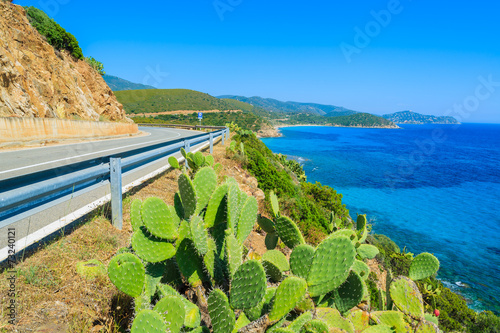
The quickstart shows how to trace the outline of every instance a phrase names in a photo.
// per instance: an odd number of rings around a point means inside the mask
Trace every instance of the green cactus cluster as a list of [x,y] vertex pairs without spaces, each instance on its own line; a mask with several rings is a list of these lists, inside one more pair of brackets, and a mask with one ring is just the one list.
[[[365,260],[377,256],[376,248],[366,243],[367,227],[366,216],[360,215],[355,223],[343,222],[332,214],[332,233],[317,246],[308,245],[294,221],[280,213],[277,197],[271,192],[270,201],[273,217],[258,216],[258,205],[256,199],[242,192],[234,179],[229,178],[219,183],[213,166],[202,166],[180,174],[178,180],[179,192],[174,195],[174,206],[167,205],[159,198],[132,201],[130,217],[133,230],[131,250],[121,252],[111,259],[108,268],[108,277],[118,289],[134,298],[136,312],[131,328],[131,333],[148,332],[236,333],[263,332],[275,333],[386,332],[440,332],[434,317],[425,313],[422,297],[414,281],[405,277],[392,277],[388,271],[386,290],[379,290],[382,302],[376,305],[379,311],[372,311],[366,281],[371,271]],[[410,271],[410,277],[419,280],[436,273],[440,263],[431,254],[425,253],[415,258]],[[266,234],[267,251],[260,256],[245,247],[246,240],[257,223]],[[292,251],[285,252],[276,249],[279,241]],[[193,154],[193,163],[197,163]]]

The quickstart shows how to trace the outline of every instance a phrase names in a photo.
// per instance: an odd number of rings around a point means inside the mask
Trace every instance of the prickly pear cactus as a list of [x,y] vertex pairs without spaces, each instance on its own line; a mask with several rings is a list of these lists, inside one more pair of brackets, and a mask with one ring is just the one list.
[[305,243],[304,239],[300,231],[295,223],[289,217],[281,216],[275,220],[275,227],[278,235],[285,245],[292,249],[296,246]]
[[300,278],[291,276],[282,281],[278,288],[276,292],[274,303],[271,311],[269,314],[269,319],[271,322],[278,321],[289,313],[295,307],[297,303],[301,301],[305,295],[307,287],[307,284],[305,280]]
[[[376,248],[364,243],[367,233],[366,216],[359,215],[354,228],[351,221],[343,229],[343,222],[331,214],[331,234],[315,248],[306,244],[296,224],[290,219],[280,215],[277,197],[271,193],[272,208],[275,216],[272,220],[259,216],[257,201],[240,190],[235,178],[228,178],[223,184],[217,185],[217,176],[212,167],[214,160],[198,154],[184,152],[191,169],[188,174],[182,173],[178,178],[179,192],[174,195],[174,206],[169,206],[157,198],[149,198],[142,202],[136,199],[131,205],[131,218],[133,227],[132,248],[121,251],[109,262],[108,275],[117,288],[133,297],[134,319],[131,332],[140,333],[144,332],[241,333],[318,333],[393,332],[439,332],[428,314],[424,318],[422,297],[413,281],[402,276],[392,280],[391,273],[387,274],[387,301],[389,311],[377,311],[370,313],[355,308],[369,306],[370,297],[365,281],[370,273],[369,267],[361,260],[374,257],[378,252]],[[410,271],[411,278],[420,279],[436,273],[440,263],[432,255],[425,253],[414,258]],[[269,251],[262,254],[243,245],[257,221],[266,234],[265,244]],[[292,251],[289,259],[274,247],[287,245]],[[386,295],[379,290],[382,303]]]
[[141,212],[142,220],[144,225],[151,234],[156,237],[172,241],[178,237],[178,229],[180,222],[180,220],[173,208],[168,206],[164,201],[156,197],[150,197],[143,202]]
[[139,312],[136,317],[134,321],[131,329],[131,333],[162,333],[166,331],[167,327],[162,317],[159,313],[152,310],[147,310],[147,309]]
[[278,282],[282,279],[283,273],[290,269],[289,264],[287,259],[283,253],[277,250],[268,250],[263,254],[262,259],[262,263],[265,269],[266,273],[273,281]]
[[235,315],[229,304],[227,297],[220,289],[214,289],[210,294],[208,298],[208,310],[212,323],[213,333],[231,333],[235,325]]
[[108,266],[108,275],[113,284],[121,291],[133,297],[138,297],[143,291],[145,279],[145,269],[139,258],[132,254],[128,253],[123,253],[112,258]]
[[353,271],[351,271],[347,279],[340,287],[333,291],[334,295],[334,299],[336,307],[341,313],[345,313],[351,309],[359,304],[363,298],[364,294],[363,281],[359,275]]
[[416,284],[410,279],[404,276],[400,276],[392,281],[390,288],[390,294],[393,301],[397,308],[407,315],[414,319],[419,320],[423,319],[424,315],[424,308],[423,303],[422,296]]
[[138,230],[142,225],[143,227],[143,223],[141,215],[142,202],[140,199],[136,199],[132,201],[130,208],[130,213],[131,223],[133,231],[134,231]]
[[267,285],[266,276],[264,269],[258,261],[254,260],[249,260],[239,266],[234,275],[231,286],[231,306],[236,309],[249,309],[257,306],[264,297]]
[[173,257],[175,255],[176,251],[174,247],[171,243],[166,240],[151,235],[150,236],[145,228],[146,227],[142,227],[134,233],[131,241],[132,247],[137,255],[142,259],[148,262],[154,263],[166,260]]
[[195,213],[197,205],[197,200],[195,190],[193,183],[189,177],[189,176],[183,173],[179,176],[178,181],[179,191],[183,206],[184,210],[184,214],[185,218],[189,218]]
[[409,275],[410,279],[415,281],[424,279],[437,273],[439,266],[439,260],[433,255],[429,253],[421,253],[415,257],[412,261],[410,266]]
[[353,264],[355,259],[356,253],[355,249],[348,237],[340,236],[341,237],[329,238],[321,243],[316,250],[308,276],[307,280],[309,293],[312,297],[323,295],[339,287],[346,280],[349,275],[349,271]]
[[280,217],[279,216],[279,206],[278,199],[276,195],[273,191],[270,191],[269,198],[270,196],[270,201],[272,210],[275,217],[276,218]]
[[290,256],[290,267],[293,274],[297,276],[302,278],[307,279],[311,267],[311,263],[313,259],[315,251],[313,247],[307,244],[303,244],[295,247],[292,252]]
[[168,296],[161,299],[155,306],[153,310],[157,312],[162,316],[168,330],[172,333],[179,333],[181,329],[184,324],[185,316],[185,309],[183,301],[181,300],[180,296]]

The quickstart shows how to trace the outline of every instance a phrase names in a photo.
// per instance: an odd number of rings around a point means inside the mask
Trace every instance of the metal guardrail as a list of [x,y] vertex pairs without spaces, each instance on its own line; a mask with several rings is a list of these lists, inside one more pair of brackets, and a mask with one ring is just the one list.
[[[214,140],[221,136],[222,144],[229,136],[229,129],[225,127],[219,127],[217,131],[158,147],[144,147],[139,151],[126,154],[124,158],[113,155],[104,156],[91,160],[64,167],[68,172],[59,171],[57,167],[42,172],[44,177],[30,174],[0,181],[0,228],[6,227],[20,220],[56,205],[60,199],[69,193],[85,192],[85,190],[95,186],[109,180],[111,191],[111,204],[112,224],[120,230],[122,227],[122,173],[127,174],[142,166],[156,162],[160,159],[179,152],[182,147],[189,153],[192,146],[202,143],[210,144],[210,153],[213,153]],[[148,148],[153,148],[144,152]]]
[[137,123],[138,126],[149,126],[158,127],[175,128],[192,129],[196,130],[201,129],[214,129],[214,130],[227,128],[223,126],[213,126],[197,125],[193,125],[173,124],[151,123]]

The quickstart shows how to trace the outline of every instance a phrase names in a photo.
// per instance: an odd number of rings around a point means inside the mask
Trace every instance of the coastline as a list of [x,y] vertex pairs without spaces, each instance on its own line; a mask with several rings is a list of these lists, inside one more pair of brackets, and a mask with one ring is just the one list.
[[257,138],[266,138],[281,137],[283,136],[280,130],[281,128],[292,127],[329,127],[350,128],[354,128],[377,129],[403,129],[396,125],[396,127],[390,126],[344,126],[333,124],[324,124],[320,125],[316,124],[297,124],[289,125],[279,125],[273,126],[273,129],[262,130],[257,133]]

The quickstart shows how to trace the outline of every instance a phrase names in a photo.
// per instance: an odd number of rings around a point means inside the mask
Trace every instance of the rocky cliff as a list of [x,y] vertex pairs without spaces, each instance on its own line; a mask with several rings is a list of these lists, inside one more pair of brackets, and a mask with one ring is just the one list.
[[0,117],[30,117],[93,120],[129,121],[122,106],[116,99],[113,93],[101,76],[84,61],[74,59],[69,53],[56,51],[30,24],[23,8],[5,1],[0,1]]

